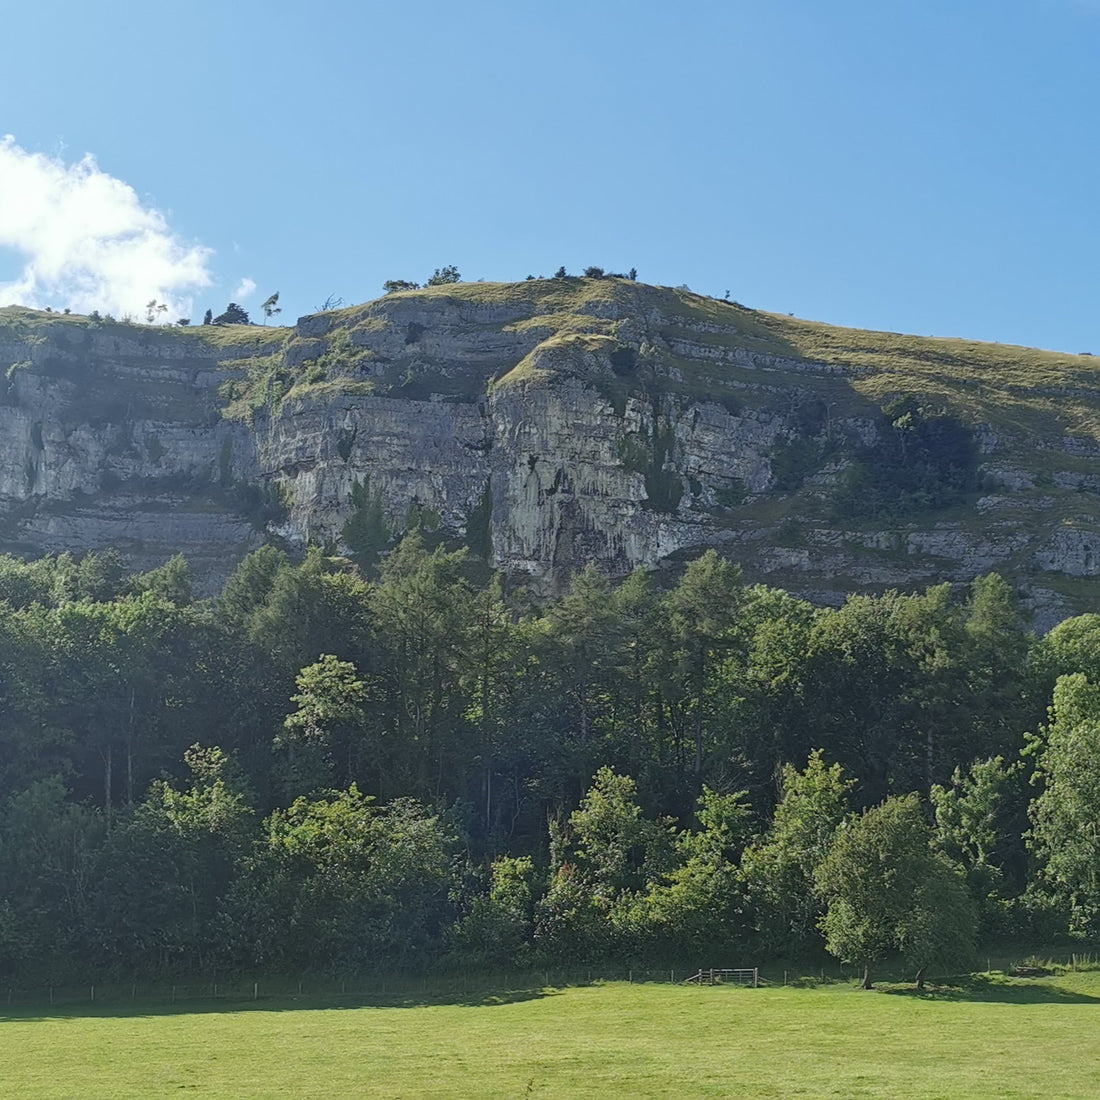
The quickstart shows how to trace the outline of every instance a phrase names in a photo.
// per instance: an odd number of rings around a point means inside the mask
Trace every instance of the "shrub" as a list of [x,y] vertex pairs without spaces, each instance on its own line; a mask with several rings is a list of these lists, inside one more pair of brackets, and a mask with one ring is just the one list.
[[242,324],[250,324],[250,319],[248,313],[242,307],[235,303],[230,302],[225,311],[213,319],[210,323],[217,325]]
[[456,266],[451,265],[435,269],[432,276],[427,281],[427,286],[447,285],[457,283],[462,279]]

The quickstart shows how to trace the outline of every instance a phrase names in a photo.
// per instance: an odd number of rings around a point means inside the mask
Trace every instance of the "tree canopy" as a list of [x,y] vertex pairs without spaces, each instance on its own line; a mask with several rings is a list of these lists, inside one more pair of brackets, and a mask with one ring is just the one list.
[[841,608],[818,608],[775,588],[747,583],[734,565],[712,551],[673,576],[638,573],[616,580],[582,568],[565,591],[537,601],[471,552],[422,527],[401,539],[386,529],[355,562],[314,546],[297,559],[270,546],[247,556],[215,597],[201,598],[183,557],[132,575],[113,551],[21,561],[0,555],[0,973],[11,977],[174,972],[201,967],[387,967],[433,959],[515,965],[562,960],[716,961],[742,957],[816,959],[826,949],[872,976],[901,961],[919,978],[959,965],[973,942],[1093,935],[1098,922],[1100,696],[1093,680],[1095,623],[1082,616],[1037,639],[1026,631],[1017,597],[998,577],[981,578],[968,589],[852,596]]

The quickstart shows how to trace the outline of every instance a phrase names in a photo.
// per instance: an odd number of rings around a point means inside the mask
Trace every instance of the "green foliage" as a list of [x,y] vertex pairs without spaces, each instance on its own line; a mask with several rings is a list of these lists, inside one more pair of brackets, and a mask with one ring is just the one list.
[[1020,930],[1005,926],[1011,883],[1006,883],[1005,866],[1018,863],[1024,801],[1021,787],[1023,768],[1021,764],[1007,765],[1001,756],[973,762],[968,769],[956,767],[949,786],[933,785],[931,798],[935,811],[936,845],[953,861],[962,867],[984,932],[987,937],[1007,938]]
[[279,292],[277,291],[271,295],[260,305],[265,317],[265,322],[273,316],[282,312],[281,308],[277,304],[279,300]]
[[289,567],[289,562],[285,553],[272,545],[265,545],[245,557],[227,580],[222,590],[219,601],[228,620],[235,624],[243,623],[265,603],[275,583],[278,574]]
[[609,900],[621,891],[640,889],[651,876],[668,864],[671,850],[671,836],[666,828],[645,818],[635,800],[636,785],[630,777],[617,775],[610,767],[603,767],[596,774],[589,790],[569,819],[572,855],[580,875],[600,898]]
[[632,375],[636,372],[638,365],[638,355],[635,349],[629,345],[623,344],[613,350],[609,356],[610,364],[614,373],[619,376],[624,377]]
[[723,795],[704,786],[696,807],[699,830],[685,830],[676,837],[678,865],[655,879],[651,878],[648,890],[635,904],[631,915],[637,927],[635,935],[648,947],[648,953],[671,959],[683,957],[686,948],[694,958],[731,950],[731,946],[745,944],[749,933],[744,917],[744,884],[738,865],[746,837],[751,813],[743,792]]
[[210,324],[215,325],[246,325],[251,323],[247,312],[236,303],[230,302],[225,311],[211,320]]
[[822,464],[826,451],[825,441],[813,437],[797,436],[775,447],[770,457],[771,472],[775,488],[789,492],[798,490],[810,474],[816,472]]
[[638,438],[623,435],[618,444],[619,457],[626,469],[643,476],[646,490],[645,508],[657,512],[674,513],[678,507],[683,494],[683,479],[675,469],[669,468],[669,461],[676,444],[674,428],[666,419],[662,425],[662,418],[655,403],[651,428],[643,428]]
[[1028,752],[1035,758],[1035,781],[1042,787],[1030,807],[1032,827],[1029,843],[1039,861],[1043,878],[1055,895],[1069,904],[1073,930],[1094,935],[1100,926],[1100,688],[1080,672],[1058,678],[1055,689],[1050,723],[1031,739]]
[[456,923],[453,933],[454,947],[463,960],[481,965],[512,966],[523,965],[529,954],[529,941],[533,926],[533,904],[535,885],[535,868],[531,857],[500,857],[491,864],[489,890],[474,896],[468,912]]
[[715,490],[715,499],[718,506],[723,509],[732,510],[744,503],[746,494],[743,484],[722,487]]
[[[222,415],[228,420],[242,420],[251,425],[257,416],[270,406],[275,407],[290,389],[292,384],[291,374],[285,366],[281,350],[262,353],[259,349],[257,354],[245,359],[232,361],[232,365],[239,373],[222,384],[218,392],[225,402]],[[226,481],[223,467],[222,482]]]
[[54,607],[76,600],[108,601],[121,594],[126,587],[125,569],[120,554],[112,548],[99,553],[90,550],[77,559],[67,552],[56,557],[47,556],[28,563],[9,555],[0,555],[0,599],[13,608],[25,608],[35,604]]
[[252,578],[262,584],[270,578],[270,588],[263,603],[250,614],[244,624],[247,640],[269,656],[280,668],[284,676],[292,677],[328,649],[342,660],[355,660],[364,650],[368,629],[363,608],[371,590],[358,575],[341,569],[338,563],[326,559],[319,548],[313,547],[299,566],[270,569],[276,563],[270,558],[261,564],[264,576]]
[[191,773],[192,787],[181,791],[165,781],[155,781],[137,811],[108,834],[95,864],[97,887],[86,917],[88,934],[99,946],[104,960],[113,970],[127,972],[135,966],[148,972],[163,971],[221,956],[224,946],[209,937],[237,862],[250,843],[253,813],[239,770],[220,749],[193,746],[183,756]]
[[993,883],[999,878],[998,853],[1004,836],[1003,805],[1014,778],[1020,770],[1019,765],[1007,766],[1001,756],[987,760],[974,762],[967,771],[956,767],[950,787],[935,785],[932,789],[938,843],[951,858],[970,870],[981,873]]
[[814,872],[828,854],[837,829],[847,816],[849,791],[854,785],[838,764],[826,765],[820,750],[813,751],[802,773],[789,764],[783,766],[780,778],[780,798],[769,829],[744,852],[743,868],[759,934],[770,950],[778,954],[800,953],[816,942],[816,932],[823,915],[814,892]]
[[[813,926],[822,919],[835,947],[853,959],[883,912],[858,909],[868,897],[910,891],[872,945],[920,965],[949,965],[949,946],[968,943],[967,913],[977,907],[984,940],[1091,930],[1095,918],[1094,763],[1095,688],[1077,670],[1090,668],[1093,623],[1075,620],[1041,641],[1026,633],[1015,593],[997,576],[979,578],[965,594],[942,585],[914,595],[856,596],[841,609],[817,609],[774,588],[744,585],[736,565],[709,551],[662,590],[641,570],[616,583],[590,567],[575,573],[568,591],[537,604],[498,577],[476,586],[469,554],[429,544],[418,530],[388,552],[371,584],[353,563],[313,547],[299,563],[269,546],[245,558],[216,601],[191,601],[184,560],[129,578],[115,553],[0,562],[0,976],[155,974],[207,968],[419,965],[440,950],[478,965],[591,960],[683,963],[721,957],[813,956],[822,947]],[[849,810],[916,786],[931,792],[935,829],[889,802],[893,825],[870,825],[885,806],[839,829],[850,840],[845,874],[815,896],[815,871],[838,858],[832,837]],[[409,859],[427,859],[427,893],[387,869],[375,833],[391,828],[446,839],[442,864],[414,841]],[[1019,766],[1021,731],[1036,728],[1056,675],[1064,671],[1051,719]],[[187,749],[217,729],[220,751]],[[1030,792],[1032,862],[1023,848]],[[461,835],[463,864],[453,862],[452,832]],[[1039,786],[1024,789],[1032,764]]]
[[702,776],[705,761],[715,750],[716,703],[724,693],[719,686],[743,650],[746,640],[739,617],[744,595],[739,566],[719,557],[713,549],[688,565],[678,585],[662,601],[667,701],[685,737],[677,749],[682,755],[687,743],[693,743],[693,772]]
[[[469,765],[461,750],[470,734],[470,713],[465,706],[462,685],[468,675],[471,642],[479,619],[473,592],[465,576],[466,550],[449,553],[441,546],[428,552],[419,531],[412,531],[382,563],[380,582],[370,595],[370,607],[385,643],[376,660],[383,695],[389,703],[394,743],[382,769],[398,773],[417,790],[433,789],[431,776],[452,768],[460,772]],[[414,743],[419,751],[411,757],[400,749]]]
[[418,501],[413,501],[408,508],[405,519],[405,527],[406,531],[419,530],[426,533],[438,531],[441,525],[442,520],[437,510],[428,505],[424,505]]
[[918,796],[892,797],[839,829],[828,852],[815,873],[816,886],[827,907],[821,925],[829,952],[844,962],[864,968],[864,988],[871,988],[872,967],[893,952],[902,952],[916,968],[918,987],[930,963],[966,962],[973,953],[975,917],[969,895],[956,866],[932,847],[932,832],[924,820]]
[[131,589],[137,594],[149,592],[159,599],[179,607],[186,606],[192,602],[194,577],[190,566],[182,554],[176,554],[161,566],[146,573],[134,577],[130,583]]
[[35,973],[48,979],[63,973],[76,949],[72,934],[74,886],[87,880],[104,833],[102,823],[88,808],[67,802],[65,786],[58,777],[35,781],[24,789],[7,796],[0,805],[0,972],[10,979],[13,974]]
[[838,516],[849,518],[896,518],[942,509],[960,501],[977,488],[977,446],[971,430],[958,419],[943,412],[934,412],[920,405],[912,396],[894,400],[883,407],[884,419],[877,444],[860,450],[847,478],[836,494],[835,505]]
[[430,287],[455,284],[461,281],[461,277],[457,267],[451,265],[435,269],[432,275],[427,281],[426,285]]
[[1025,698],[1025,666],[1012,663],[1013,647],[1004,647],[1004,666],[999,664],[993,636],[968,627],[968,610],[953,601],[950,586],[941,585],[910,597],[889,591],[879,598],[852,596],[841,609],[819,611],[812,622],[764,627],[763,637],[779,646],[775,654],[760,652],[765,665],[749,679],[746,706],[751,723],[777,741],[776,764],[800,757],[819,745],[861,781],[864,806],[885,796],[891,788],[929,791],[933,783],[946,782],[956,764],[981,756],[1011,753],[1034,714],[1034,702]]
[[351,500],[353,509],[343,528],[342,537],[348,547],[364,565],[375,565],[384,550],[390,546],[393,532],[383,507],[381,489],[371,489],[369,475],[360,480],[356,479],[351,488]]
[[258,530],[264,530],[269,526],[285,522],[289,515],[292,502],[292,488],[282,481],[269,481],[264,483],[246,482],[239,482],[233,485],[228,495],[229,499],[242,514],[247,517]]
[[302,669],[296,677],[297,693],[290,697],[297,709],[284,720],[282,733],[276,736],[275,746],[288,751],[288,785],[295,793],[311,791],[336,782],[337,759],[346,759],[356,741],[362,738],[367,720],[365,706],[370,695],[368,683],[359,677],[356,667],[352,662],[341,661],[331,654],[322,654],[318,661]]
[[535,943],[543,957],[557,959],[573,956],[595,960],[632,945],[632,907],[650,879],[673,866],[674,836],[668,824],[647,819],[636,801],[636,785],[630,777],[619,775],[607,766],[598,770],[579,807],[570,816],[565,830],[553,840],[552,856],[557,864],[547,892],[536,909]]
[[1067,619],[1057,625],[1039,641],[1034,654],[1034,660],[1044,676],[1052,680],[1060,674],[1082,673],[1092,682],[1100,682],[1100,614],[1090,613]]
[[471,510],[467,518],[465,543],[472,552],[486,561],[492,561],[493,554],[492,545],[492,510],[493,500],[491,480],[486,486],[477,503]]
[[237,879],[228,899],[227,917],[231,936],[250,956],[252,964],[308,968],[321,973],[370,967],[382,960],[401,960],[439,940],[446,924],[452,841],[441,820],[407,798],[379,808],[353,785],[345,791],[334,791],[314,800],[299,798],[287,809],[274,811],[265,822],[266,841],[246,863],[246,875]]
[[354,663],[340,661],[332,655],[322,655],[319,661],[303,669],[296,678],[298,693],[290,698],[299,707],[284,723],[287,738],[311,744],[328,745],[340,727],[360,727],[366,718],[363,706],[367,698],[367,685],[358,678]]

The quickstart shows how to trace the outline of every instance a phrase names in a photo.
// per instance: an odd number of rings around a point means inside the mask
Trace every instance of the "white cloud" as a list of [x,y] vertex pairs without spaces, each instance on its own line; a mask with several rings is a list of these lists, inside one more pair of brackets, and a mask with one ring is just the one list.
[[132,187],[100,170],[91,153],[73,163],[23,149],[9,135],[0,140],[0,248],[13,249],[22,256],[23,269],[14,281],[0,283],[0,305],[12,303],[33,306],[68,307],[79,313],[94,310],[144,317],[146,303],[153,298],[168,305],[167,319],[191,315],[192,292],[212,284],[208,264],[213,252],[200,245],[186,243],[172,232],[162,212],[143,205]]
[[243,277],[233,295],[233,300],[240,302],[247,299],[255,292],[257,285],[254,280],[249,277]]

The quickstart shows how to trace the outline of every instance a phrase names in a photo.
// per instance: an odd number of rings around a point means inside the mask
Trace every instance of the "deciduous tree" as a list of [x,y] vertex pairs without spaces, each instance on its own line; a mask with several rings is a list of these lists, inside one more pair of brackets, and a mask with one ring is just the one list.
[[863,967],[863,988],[872,988],[873,967],[894,952],[902,953],[916,968],[916,983],[921,986],[928,965],[963,958],[972,951],[976,918],[960,870],[932,846],[932,831],[923,818],[919,797],[915,795],[890,798],[840,828],[830,850],[815,872],[816,887],[827,908],[821,923],[828,951],[844,962]]

